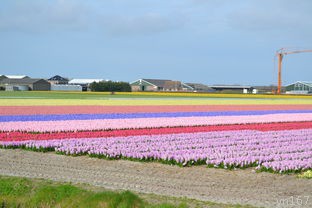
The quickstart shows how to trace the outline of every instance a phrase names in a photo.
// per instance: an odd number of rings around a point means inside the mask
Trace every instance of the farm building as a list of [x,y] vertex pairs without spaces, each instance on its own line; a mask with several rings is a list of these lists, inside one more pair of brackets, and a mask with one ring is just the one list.
[[214,92],[217,91],[211,88],[206,85],[199,83],[185,83],[189,86],[192,87],[194,92]]
[[134,91],[193,91],[193,88],[184,83],[183,83],[180,81],[167,80],[159,79],[140,79],[130,83],[133,92]]
[[54,85],[59,84],[64,85],[68,84],[69,80],[66,78],[62,77],[58,75],[56,75],[48,79],[48,83],[49,82],[52,84],[56,84]]
[[256,93],[256,92],[253,87],[249,86],[235,85],[210,85],[209,87],[217,91],[221,92],[225,92],[240,93]]
[[291,84],[287,86],[286,87],[286,93],[289,94],[311,94],[312,92],[312,81],[298,81],[296,82]]
[[24,91],[30,90],[41,91],[49,91],[51,87],[51,84],[47,81],[43,79],[34,79],[30,78],[14,79],[6,78],[1,80],[0,81],[0,86],[1,86],[6,89],[4,90],[11,91],[21,90]]
[[98,82],[107,81],[109,80],[99,79],[73,79],[69,81],[68,84],[73,85],[80,85],[82,87],[82,91],[86,91],[89,90],[89,85],[94,82]]

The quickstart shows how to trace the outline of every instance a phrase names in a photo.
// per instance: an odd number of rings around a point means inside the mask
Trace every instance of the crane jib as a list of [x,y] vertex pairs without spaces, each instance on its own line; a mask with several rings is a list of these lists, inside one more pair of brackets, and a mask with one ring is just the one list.
[[282,73],[282,64],[283,56],[285,55],[299,53],[312,52],[312,50],[308,49],[310,50],[302,50],[288,51],[284,48],[280,48],[282,49],[278,50],[276,54],[278,58],[278,79],[277,94],[281,94],[282,78],[281,79]]

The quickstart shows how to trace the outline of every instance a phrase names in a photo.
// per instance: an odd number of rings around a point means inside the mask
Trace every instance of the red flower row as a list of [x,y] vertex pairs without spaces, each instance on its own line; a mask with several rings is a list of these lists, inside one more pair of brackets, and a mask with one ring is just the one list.
[[222,131],[245,130],[272,131],[285,130],[301,129],[305,129],[312,128],[312,122],[289,122],[285,123],[262,123],[254,124],[232,125],[221,125],[203,126],[181,127],[174,127],[147,129],[136,129],[122,130],[100,131],[92,131],[70,132],[41,133],[13,132],[0,132],[0,141],[14,141],[37,140],[67,139],[72,138],[88,138],[111,137],[125,136],[146,135],[171,134],[182,133],[208,132],[211,131]]

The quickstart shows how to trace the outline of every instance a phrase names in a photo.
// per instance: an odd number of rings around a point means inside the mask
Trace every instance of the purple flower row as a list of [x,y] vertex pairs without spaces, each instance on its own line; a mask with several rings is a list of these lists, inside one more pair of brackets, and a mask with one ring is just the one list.
[[144,118],[152,118],[175,117],[196,117],[219,116],[235,116],[256,115],[279,114],[284,114],[307,113],[312,113],[312,110],[263,110],[261,111],[231,111],[209,112],[174,112],[152,113],[124,113],[102,114],[67,114],[45,115],[10,115],[0,116],[0,122],[6,122],[29,121],[55,121],[76,120],[83,120],[106,119],[121,119]]
[[35,149],[54,149],[55,151],[70,155],[76,155],[85,154],[102,157],[113,158],[127,158],[143,160],[155,160],[168,161],[185,165],[206,163],[207,165],[226,168],[235,167],[243,167],[258,166],[258,168],[263,168],[281,172],[306,170],[312,168],[312,129],[276,131],[263,132],[250,130],[195,133],[172,134],[158,135],[100,138],[77,139],[38,141],[6,142],[0,142],[0,145],[4,147],[23,147]]

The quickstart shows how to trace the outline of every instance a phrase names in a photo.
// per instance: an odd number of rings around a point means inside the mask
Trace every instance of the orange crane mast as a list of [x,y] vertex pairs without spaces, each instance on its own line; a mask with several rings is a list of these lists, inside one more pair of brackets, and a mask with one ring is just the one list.
[[276,53],[277,58],[278,56],[278,83],[277,94],[280,94],[281,92],[282,80],[281,76],[282,78],[282,61],[284,56],[290,54],[301,53],[308,52],[312,52],[312,50],[300,50],[288,51],[287,49],[283,48],[279,49]]

